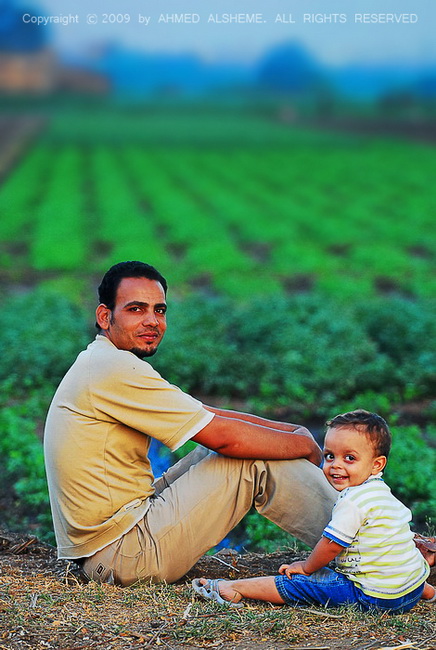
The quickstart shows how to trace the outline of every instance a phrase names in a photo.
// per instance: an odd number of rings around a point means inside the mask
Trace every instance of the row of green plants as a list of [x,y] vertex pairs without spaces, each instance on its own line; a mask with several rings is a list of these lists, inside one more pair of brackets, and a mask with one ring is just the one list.
[[[435,149],[420,144],[315,134],[286,128],[286,138],[280,145],[275,140],[258,145],[240,144],[237,138],[225,146],[159,145],[153,141],[146,147],[139,136],[117,144],[93,141],[89,133],[86,142],[74,143],[66,129],[60,142],[54,137],[63,123],[55,120],[49,132],[7,178],[0,189],[0,266],[19,278],[33,270],[45,272],[103,271],[110,263],[129,258],[144,258],[172,276],[172,283],[182,292],[193,286],[203,286],[210,292],[241,298],[248,294],[278,295],[299,287],[313,287],[331,295],[353,298],[355,292],[367,296],[395,291],[421,297],[435,295],[436,283],[434,272],[435,240],[427,235],[433,230],[434,198],[432,172],[435,162]],[[177,132],[170,119],[167,124],[169,138]]]
[[[33,221],[33,206],[38,200],[44,186],[43,179],[51,174],[53,162],[51,152],[45,147],[35,147],[22,161],[13,173],[8,177],[6,182],[2,185],[0,193],[0,212],[2,216],[0,223],[0,241],[13,242],[26,240],[28,231]],[[2,258],[2,266],[7,265],[7,260]]]
[[[228,406],[243,403],[247,409],[264,415],[312,425],[320,436],[323,422],[339,411],[359,407],[377,411],[388,419],[393,428],[394,444],[386,475],[393,490],[412,509],[416,527],[436,525],[436,403],[434,399],[436,383],[436,354],[433,343],[436,337],[435,303],[426,299],[414,301],[398,298],[364,300],[348,305],[312,292],[313,294],[267,300],[252,298],[243,303],[226,298],[207,299],[200,294],[192,294],[180,301],[170,300],[168,333],[159,353],[150,361],[167,379],[206,401]],[[79,351],[84,348],[94,335],[92,318],[70,298],[47,288],[41,287],[28,293],[6,297],[0,317],[1,356],[0,361],[0,453],[3,459],[2,487],[9,486],[18,518],[12,525],[26,530],[31,526],[39,534],[52,541],[50,519],[41,445],[44,418],[55,387]],[[239,535],[245,544],[270,549],[285,541],[279,529],[251,513],[243,522]],[[401,407],[418,404],[420,425],[401,420]]]
[[75,146],[67,146],[54,157],[52,151],[52,158],[55,162],[51,169],[50,175],[46,178],[45,190],[40,202],[34,207],[34,218],[31,225],[31,235],[29,243],[30,260],[32,267],[38,270],[64,269],[71,270],[80,268],[85,262],[89,256],[88,248],[89,244],[89,225],[86,218],[83,162],[81,153]]

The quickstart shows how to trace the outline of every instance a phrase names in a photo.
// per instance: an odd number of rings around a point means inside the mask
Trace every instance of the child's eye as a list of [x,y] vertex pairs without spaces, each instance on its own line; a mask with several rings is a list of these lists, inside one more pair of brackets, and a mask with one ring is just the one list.
[[345,456],[345,458],[347,461],[351,461],[351,462],[355,460],[355,457],[353,455],[349,454]]
[[329,461],[333,460],[334,457],[332,453],[328,452],[324,453],[324,459]]

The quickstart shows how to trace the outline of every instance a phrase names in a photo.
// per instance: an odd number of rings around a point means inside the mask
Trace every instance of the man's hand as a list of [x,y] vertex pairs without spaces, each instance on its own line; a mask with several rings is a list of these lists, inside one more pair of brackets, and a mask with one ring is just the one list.
[[280,566],[278,572],[283,575],[283,574],[290,578],[294,574],[306,575],[307,576],[312,574],[306,572],[304,567],[306,562],[302,561],[297,561],[290,564],[284,564]]

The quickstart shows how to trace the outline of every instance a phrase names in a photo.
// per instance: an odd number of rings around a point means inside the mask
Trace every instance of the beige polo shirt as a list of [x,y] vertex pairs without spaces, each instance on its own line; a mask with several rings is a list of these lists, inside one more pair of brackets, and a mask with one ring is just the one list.
[[174,451],[205,427],[214,416],[199,402],[162,378],[147,361],[141,360],[132,353],[118,349],[104,335],[97,335],[96,339],[81,353],[60,384],[51,403],[46,422],[44,441],[44,451],[51,506],[59,558],[78,558],[91,555],[117,539],[133,527],[144,515],[148,507],[148,499],[153,493],[153,475],[148,455],[151,438],[155,438]]

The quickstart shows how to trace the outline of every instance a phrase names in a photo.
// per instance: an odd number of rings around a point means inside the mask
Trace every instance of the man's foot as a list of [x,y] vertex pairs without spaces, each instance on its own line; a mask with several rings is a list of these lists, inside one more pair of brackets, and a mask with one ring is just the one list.
[[436,590],[433,586],[426,582],[424,586],[424,589],[421,598],[424,602],[429,603],[436,603]]
[[434,567],[436,564],[436,537],[426,537],[419,534],[415,533],[414,537],[414,541],[416,546],[426,560],[430,567]]
[[222,580],[209,580],[205,578],[201,578],[192,580],[192,587],[197,594],[206,599],[213,600],[219,604],[238,608],[243,607],[243,603],[241,602],[242,596],[232,588],[230,581]]

